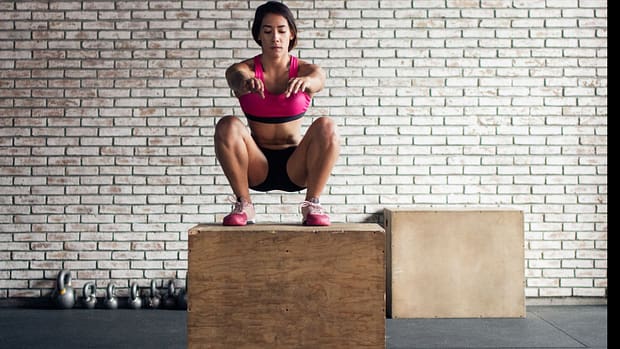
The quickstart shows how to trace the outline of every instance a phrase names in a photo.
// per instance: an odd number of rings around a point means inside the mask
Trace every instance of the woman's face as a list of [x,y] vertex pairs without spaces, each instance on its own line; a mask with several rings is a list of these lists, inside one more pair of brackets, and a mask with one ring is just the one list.
[[290,29],[286,18],[277,14],[267,14],[263,19],[259,37],[261,44],[264,53],[281,54],[287,54],[290,42],[294,36]]

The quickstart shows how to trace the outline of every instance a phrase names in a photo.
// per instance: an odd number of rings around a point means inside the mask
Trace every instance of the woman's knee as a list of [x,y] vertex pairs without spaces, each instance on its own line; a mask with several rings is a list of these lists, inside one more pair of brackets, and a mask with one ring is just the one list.
[[220,141],[228,139],[240,139],[241,134],[244,130],[244,126],[242,122],[237,117],[233,116],[223,116],[217,123],[215,129],[215,135],[216,141]]
[[327,117],[320,117],[313,122],[313,124],[317,128],[318,134],[324,141],[330,143],[339,144],[339,136],[337,130],[337,126],[335,122],[331,118]]

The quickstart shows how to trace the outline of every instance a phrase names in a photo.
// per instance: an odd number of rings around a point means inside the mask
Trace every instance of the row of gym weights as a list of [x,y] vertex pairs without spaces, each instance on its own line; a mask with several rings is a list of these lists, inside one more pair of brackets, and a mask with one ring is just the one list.
[[[155,280],[151,280],[150,291],[147,295],[143,295],[136,282],[131,284],[130,294],[126,302],[126,307],[134,309],[148,308],[151,309],[163,308],[168,309],[187,309],[187,294],[185,289],[181,289],[175,292],[174,280],[169,280],[167,291],[163,293],[158,290],[155,284]],[[71,270],[61,270],[58,275],[56,287],[52,293],[52,300],[58,308],[64,309],[68,309],[72,308],[76,305],[78,297],[71,285]],[[80,302],[83,307],[89,309],[93,309],[97,306],[98,300],[96,296],[96,287],[94,282],[89,282],[84,285],[82,295]],[[115,284],[109,283],[106,290],[106,295],[103,301],[103,307],[109,309],[116,309],[124,306],[115,293]]]

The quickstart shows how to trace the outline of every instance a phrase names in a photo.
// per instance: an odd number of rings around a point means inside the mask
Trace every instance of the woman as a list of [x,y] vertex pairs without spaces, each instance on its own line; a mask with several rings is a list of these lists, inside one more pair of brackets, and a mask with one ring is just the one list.
[[257,8],[252,28],[252,36],[262,50],[262,54],[229,67],[226,72],[227,83],[238,99],[247,119],[249,131],[239,118],[232,116],[223,117],[217,124],[215,134],[215,149],[217,157],[237,199],[232,212],[223,219],[223,225],[244,225],[255,222],[255,212],[249,193],[250,188],[259,191],[281,190],[292,192],[307,189],[305,200],[302,204],[302,225],[330,225],[330,219],[321,207],[319,199],[339,154],[339,140],[334,122],[328,117],[320,117],[310,125],[305,135],[301,135],[302,117],[309,106],[313,95],[323,89],[326,76],[319,66],[305,62],[289,54],[297,42],[297,29],[293,15],[287,6],[278,2],[270,1]]

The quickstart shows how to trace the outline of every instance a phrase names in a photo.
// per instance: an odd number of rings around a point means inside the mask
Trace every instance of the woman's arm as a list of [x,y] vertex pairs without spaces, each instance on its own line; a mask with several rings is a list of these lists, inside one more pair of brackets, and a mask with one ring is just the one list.
[[256,78],[252,69],[246,61],[234,64],[227,68],[225,75],[229,86],[237,97],[250,92],[255,92],[260,94],[264,99],[264,86],[261,80]]
[[298,76],[289,80],[287,89],[285,93],[287,97],[300,91],[305,91],[311,96],[321,91],[325,85],[326,76],[325,72],[317,65],[304,62],[300,60],[299,65]]

